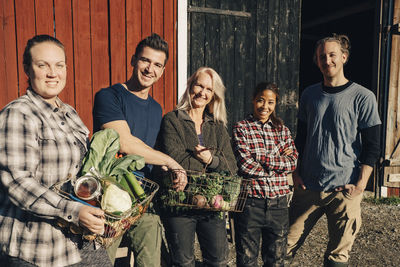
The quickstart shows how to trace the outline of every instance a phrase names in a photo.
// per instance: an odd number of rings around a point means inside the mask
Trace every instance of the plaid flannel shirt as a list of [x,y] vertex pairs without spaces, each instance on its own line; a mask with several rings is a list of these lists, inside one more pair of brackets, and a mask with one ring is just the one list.
[[[240,174],[247,178],[252,179],[249,189],[249,196],[260,198],[274,198],[288,194],[290,191],[287,178],[287,174],[294,171],[296,168],[298,154],[289,130],[286,126],[278,127],[274,127],[270,121],[264,124],[250,115],[244,120],[237,122],[233,128],[233,132],[234,152],[237,159]],[[284,157],[283,152],[285,148],[289,148],[294,152]]]
[[81,166],[81,161],[87,148],[87,140],[89,132],[74,109],[57,99],[60,108],[55,108],[46,102],[32,90],[28,89],[27,94],[8,104],[0,113],[0,249],[6,254],[40,266],[62,266],[74,264],[80,261],[80,254],[76,243],[66,236],[59,228],[55,227],[57,217],[78,224],[78,218],[79,210],[82,204],[64,199],[49,188],[54,184],[76,174]]

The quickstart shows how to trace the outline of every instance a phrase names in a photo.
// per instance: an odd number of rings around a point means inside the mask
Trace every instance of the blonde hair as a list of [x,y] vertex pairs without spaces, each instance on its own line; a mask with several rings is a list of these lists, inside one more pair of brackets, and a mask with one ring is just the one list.
[[193,88],[196,83],[199,76],[204,73],[209,75],[212,80],[212,88],[214,92],[214,96],[210,102],[207,106],[208,112],[213,115],[215,121],[222,122],[226,127],[227,123],[227,116],[225,102],[225,98],[224,94],[226,89],[221,78],[215,70],[211,68],[207,67],[202,67],[192,74],[192,75],[188,80],[186,89],[184,93],[180,99],[178,104],[176,107],[177,110],[183,110],[188,111],[193,108],[191,103],[190,94]]

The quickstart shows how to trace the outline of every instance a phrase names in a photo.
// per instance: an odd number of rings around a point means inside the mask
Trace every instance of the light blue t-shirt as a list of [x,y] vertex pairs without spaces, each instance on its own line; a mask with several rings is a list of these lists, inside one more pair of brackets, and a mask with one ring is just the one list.
[[306,88],[301,97],[298,118],[307,124],[307,137],[301,163],[300,172],[303,181],[308,189],[320,191],[329,191],[335,188],[349,183],[353,184],[358,180],[359,170],[359,163],[358,159],[362,149],[360,130],[381,124],[378,112],[377,104],[375,96],[371,91],[360,85],[353,82],[349,87],[337,93],[330,94],[323,91],[321,82]]

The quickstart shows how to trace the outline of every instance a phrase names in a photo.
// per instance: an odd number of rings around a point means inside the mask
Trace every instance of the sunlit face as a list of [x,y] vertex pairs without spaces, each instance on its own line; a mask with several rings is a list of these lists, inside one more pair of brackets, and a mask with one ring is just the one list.
[[348,56],[341,51],[341,48],[339,43],[332,41],[331,42],[327,42],[319,46],[317,50],[317,64],[321,72],[325,78],[330,79],[343,75],[343,67],[346,61]]
[[137,56],[134,61],[134,78],[137,82],[140,89],[148,89],[155,83],[159,80],[162,75],[164,70],[164,66],[166,58],[166,54],[160,50],[156,50],[146,46]]
[[201,73],[198,77],[191,90],[190,96],[191,102],[193,108],[204,108],[210,103],[214,96],[213,83],[212,79],[210,75],[206,73]]
[[66,62],[65,53],[62,48],[51,42],[45,42],[34,45],[30,50],[30,52],[32,59],[31,65],[27,71],[31,84],[32,89],[41,96],[48,102],[53,105],[55,105],[55,100],[57,96],[64,88],[66,84]]
[[273,91],[266,89],[257,95],[253,101],[253,113],[254,117],[264,123],[269,120],[270,116],[274,111],[276,106],[276,95]]

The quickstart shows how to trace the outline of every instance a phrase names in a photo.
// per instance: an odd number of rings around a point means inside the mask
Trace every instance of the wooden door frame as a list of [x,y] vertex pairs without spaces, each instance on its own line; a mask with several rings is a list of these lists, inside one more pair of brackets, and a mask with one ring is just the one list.
[[178,15],[177,38],[177,72],[178,70],[177,77],[178,101],[183,94],[186,88],[188,59],[188,51],[187,43],[188,33],[187,18],[188,14],[187,10],[188,8],[188,4],[187,0],[178,0]]

